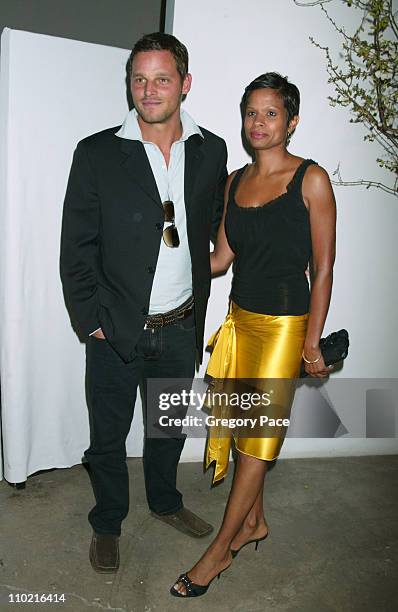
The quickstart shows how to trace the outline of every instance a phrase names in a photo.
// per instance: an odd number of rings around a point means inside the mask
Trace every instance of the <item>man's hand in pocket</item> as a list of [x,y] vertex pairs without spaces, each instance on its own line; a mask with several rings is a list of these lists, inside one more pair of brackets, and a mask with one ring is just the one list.
[[100,329],[98,330],[92,334],[92,336],[98,339],[100,339],[104,340],[105,338],[104,333],[103,335],[102,329]]

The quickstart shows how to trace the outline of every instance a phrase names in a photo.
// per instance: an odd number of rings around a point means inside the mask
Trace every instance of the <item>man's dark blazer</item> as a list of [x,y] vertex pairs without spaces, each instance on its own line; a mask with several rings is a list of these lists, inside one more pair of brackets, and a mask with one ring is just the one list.
[[[126,362],[134,359],[136,344],[143,329],[148,312],[151,290],[161,242],[164,218],[163,208],[152,171],[142,142],[116,137],[119,126],[93,135],[79,142],[74,155],[64,205],[62,229],[60,267],[65,299],[74,327],[86,337],[100,326],[111,345]],[[210,285],[209,238],[214,238],[222,215],[224,189],[226,178],[226,146],[223,140],[201,127],[204,138],[193,134],[185,143],[185,166],[184,183],[188,241],[191,255],[198,357],[202,361],[204,324]]]

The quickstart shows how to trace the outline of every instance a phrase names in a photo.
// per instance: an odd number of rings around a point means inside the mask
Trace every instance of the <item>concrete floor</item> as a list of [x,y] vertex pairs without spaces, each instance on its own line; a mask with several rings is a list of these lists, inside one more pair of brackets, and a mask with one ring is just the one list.
[[[396,612],[398,608],[398,489],[398,456],[323,459],[280,460],[267,476],[266,493],[266,512],[271,534],[256,553],[251,545],[242,551],[233,564],[210,588],[205,596],[188,602],[171,597],[168,590],[174,579],[200,556],[210,538],[203,540],[191,539],[150,517],[145,500],[141,460],[129,459],[132,500],[130,514],[125,522],[121,542],[121,568],[114,578],[94,573],[88,561],[88,550],[91,532],[85,517],[93,501],[87,473],[82,466],[38,474],[29,478],[25,490],[15,490],[4,481],[0,483],[0,610],[58,610],[78,612],[90,609],[126,612],[210,611],[259,612],[270,610],[277,612]],[[218,527],[221,520],[231,482],[231,473],[225,483],[210,490],[211,474],[202,475],[201,464],[180,465],[180,485],[185,494],[185,504]],[[30,593],[65,593],[66,603],[11,604],[9,597]]]

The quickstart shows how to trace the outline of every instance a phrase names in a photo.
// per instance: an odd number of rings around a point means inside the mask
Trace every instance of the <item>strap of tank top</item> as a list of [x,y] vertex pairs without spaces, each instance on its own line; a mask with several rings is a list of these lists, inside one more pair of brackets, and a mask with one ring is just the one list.
[[318,163],[311,159],[305,159],[300,165],[297,169],[294,175],[288,185],[287,188],[289,191],[293,189],[299,190],[301,194],[301,187],[305,172],[310,165],[316,164]]
[[247,166],[247,163],[246,165],[237,170],[235,175],[231,182],[229,190],[228,198],[228,202],[233,198],[235,197],[235,193],[241,177]]

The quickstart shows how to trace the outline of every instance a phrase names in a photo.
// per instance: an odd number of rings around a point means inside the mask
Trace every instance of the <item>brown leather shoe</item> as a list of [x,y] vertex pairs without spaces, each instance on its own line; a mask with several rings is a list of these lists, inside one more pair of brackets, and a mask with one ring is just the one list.
[[184,507],[173,514],[162,515],[151,512],[152,516],[172,526],[178,530],[192,537],[200,538],[209,534],[214,530],[213,526],[203,520],[188,509]]
[[94,532],[92,538],[89,556],[91,564],[94,570],[99,573],[116,573],[119,567],[119,544],[118,546],[119,537],[111,534],[99,534]]

